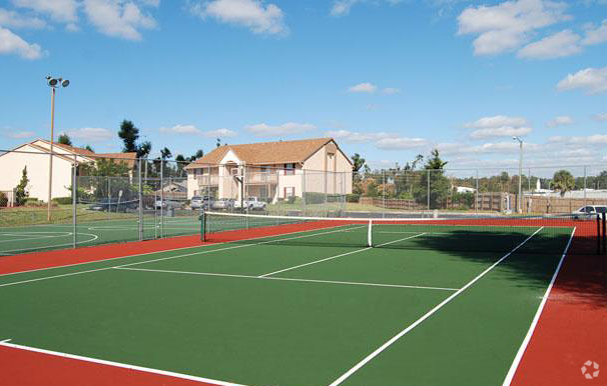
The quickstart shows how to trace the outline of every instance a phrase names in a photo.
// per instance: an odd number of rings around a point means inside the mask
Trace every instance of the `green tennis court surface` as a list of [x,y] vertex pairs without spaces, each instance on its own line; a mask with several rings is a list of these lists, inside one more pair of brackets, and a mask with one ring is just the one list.
[[[21,226],[0,226],[0,256],[13,254],[37,252],[56,249],[69,248],[73,246],[75,241],[77,246],[86,246],[139,240],[139,221],[135,215],[131,218],[127,218],[81,222],[76,225],[76,236],[74,240],[74,226],[70,224],[52,224]],[[200,232],[200,223],[197,216],[178,218],[164,218],[161,224],[158,218],[145,216],[141,227],[143,239],[159,238],[162,231],[162,237],[167,237],[196,234]]]
[[[573,232],[573,227],[507,227],[490,232],[452,227],[431,233],[421,228],[379,228],[373,248],[363,246],[369,229],[353,224],[236,242],[231,242],[52,269],[0,276],[0,301],[4,310],[0,319],[0,340],[9,339],[15,344],[246,385],[493,385],[502,385]],[[491,252],[460,248],[461,243],[483,246]]]

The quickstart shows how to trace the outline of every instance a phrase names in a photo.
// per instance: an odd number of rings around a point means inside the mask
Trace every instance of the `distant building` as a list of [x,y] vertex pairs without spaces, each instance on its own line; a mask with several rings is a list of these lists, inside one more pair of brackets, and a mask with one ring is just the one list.
[[293,196],[301,197],[304,192],[317,192],[331,194],[347,194],[352,192],[352,163],[332,138],[321,138],[304,140],[270,142],[235,145],[226,145],[219,147],[185,167],[188,175],[188,197],[207,194],[220,198],[241,199],[243,183],[246,188],[245,196],[254,196],[268,200],[275,201]]
[[[50,141],[39,139],[28,143],[24,144],[0,156],[0,169],[2,173],[0,180],[0,191],[10,192],[18,185],[22,175],[22,170],[27,166],[27,174],[29,181],[27,188],[30,197],[45,201],[48,199],[49,177]],[[130,168],[134,167],[136,160],[136,153],[95,153],[86,149],[54,143],[53,152],[52,198],[71,196],[72,174],[72,163],[89,163],[101,158],[114,159],[118,162],[125,162]]]

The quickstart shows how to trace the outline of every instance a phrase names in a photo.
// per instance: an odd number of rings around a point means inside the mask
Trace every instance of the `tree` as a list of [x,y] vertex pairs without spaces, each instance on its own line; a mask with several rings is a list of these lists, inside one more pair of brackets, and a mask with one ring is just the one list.
[[563,196],[569,191],[573,190],[575,187],[575,180],[573,176],[569,171],[565,170],[560,170],[554,173],[553,180],[553,188],[558,191],[560,191],[560,195]]
[[84,148],[89,151],[93,152],[94,154],[94,150],[90,145],[86,145]]
[[357,153],[351,156],[351,157],[353,164],[353,172],[357,173],[358,172],[362,169],[366,162],[367,161],[363,158]]
[[15,206],[21,206],[25,204],[29,196],[29,192],[27,191],[27,187],[29,180],[27,174],[27,166],[24,166],[24,169],[22,171],[22,177],[19,183],[15,189]]
[[86,199],[96,201],[110,197],[117,198],[122,190],[121,200],[127,200],[136,199],[137,195],[135,187],[131,184],[129,176],[130,169],[127,163],[123,161],[117,162],[113,159],[100,158],[93,162],[78,164],[78,170],[79,180],[77,193],[80,200]]
[[[448,162],[442,160],[437,149],[433,149],[424,167],[426,172],[421,173],[418,184],[414,188],[413,195],[416,201],[421,204],[428,204],[428,194],[430,194],[430,208],[437,209],[445,207],[450,193],[450,188],[451,184],[448,178],[444,176],[444,167]],[[428,183],[430,188],[428,190]]]
[[172,158],[172,154],[170,150],[166,147],[164,147],[164,148],[160,150],[161,154],[161,158],[164,160]]
[[61,144],[65,145],[72,146],[72,142],[70,138],[67,134],[63,133],[59,135],[58,139],[58,143]]
[[134,125],[132,121],[128,120],[124,120],[121,122],[120,129],[118,135],[124,142],[123,152],[138,152],[137,141],[139,137],[139,129]]
[[147,157],[151,151],[152,147],[152,145],[150,141],[145,141],[138,146],[136,151],[137,153],[137,157],[140,158],[147,158]]

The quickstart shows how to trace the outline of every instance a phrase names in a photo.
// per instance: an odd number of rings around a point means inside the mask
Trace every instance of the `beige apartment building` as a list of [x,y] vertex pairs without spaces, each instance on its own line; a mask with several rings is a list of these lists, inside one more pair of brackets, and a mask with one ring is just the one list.
[[303,192],[314,192],[330,194],[348,194],[352,192],[352,163],[332,138],[269,142],[222,146],[215,149],[208,154],[186,166],[187,173],[188,197],[208,194],[216,198],[229,198],[237,200],[253,196],[273,202],[291,197],[302,197]]

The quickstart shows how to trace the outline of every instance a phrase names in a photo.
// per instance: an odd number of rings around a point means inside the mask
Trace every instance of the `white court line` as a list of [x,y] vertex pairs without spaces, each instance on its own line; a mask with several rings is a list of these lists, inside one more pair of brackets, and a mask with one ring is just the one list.
[[458,290],[455,288],[421,286],[390,284],[363,282],[339,281],[330,280],[308,279],[274,277],[266,277],[246,275],[217,273],[197,272],[181,271],[154,269],[150,269],[121,267],[116,267],[113,269],[163,273],[183,274],[192,275],[210,276],[223,277],[244,278],[263,280],[293,281],[298,282],[323,283],[330,284],[356,285],[361,286],[386,287],[397,288],[420,289],[454,291]]
[[563,252],[560,260],[548,286],[528,331],[519,349],[511,366],[503,383],[503,386],[509,386],[512,381],[528,345],[538,323],[555,281],[560,270],[563,262],[566,256],[576,230],[575,226]]
[[[0,250],[0,254],[5,254],[5,255],[9,252],[23,251],[27,251],[41,249],[58,247],[63,246],[71,246],[75,244],[72,242],[68,243],[54,245],[46,245],[38,247],[24,248],[9,250]],[[88,240],[75,242],[77,244],[82,244],[91,242],[96,240],[100,237],[98,235],[80,232],[77,232],[77,235],[81,235],[92,236],[92,238]]]
[[0,346],[45,354],[49,355],[62,357],[77,360],[115,367],[167,376],[177,378],[195,381],[203,383],[208,383],[220,386],[245,386],[245,385],[228,382],[185,374],[162,370],[127,364],[105,360],[77,355],[42,349],[7,342],[11,339],[0,341]]
[[421,236],[426,233],[421,233],[416,235],[384,243],[377,245],[378,246],[367,247],[353,251],[348,252],[334,256],[302,264],[279,270],[261,275],[258,277],[262,278],[287,271],[318,263],[349,255],[369,250],[375,248],[387,245]]
[[[239,245],[209,250],[193,252],[191,253],[174,256],[172,256],[139,262],[115,266],[82,271],[39,278],[25,280],[2,284],[0,284],[0,287],[10,286],[14,285],[27,283],[50,279],[76,275],[86,273],[108,270],[108,269],[125,267],[172,259],[183,257],[212,253],[226,250],[247,247],[281,241],[328,234],[343,231],[341,230],[334,230],[334,231],[284,238],[276,240],[271,240],[250,244]],[[100,260],[98,262],[102,262],[105,260]],[[131,255],[130,257],[135,255]]]
[[[296,231],[275,235],[256,237],[234,241],[221,242],[201,245],[169,249],[130,255],[111,258],[100,260],[78,263],[59,266],[35,269],[10,273],[0,274],[0,277],[25,273],[41,271],[76,266],[88,264],[99,263],[103,261],[109,261],[118,259],[122,259],[139,256],[143,256],[152,254],[176,251],[197,248],[202,248],[246,241],[262,239],[273,237],[278,237],[286,235],[316,231],[327,229],[330,228],[320,228],[316,229]],[[342,225],[343,226],[347,226],[352,224]],[[1,250],[0,255],[2,255]]]
[[328,386],[336,386],[342,383],[353,374],[402,337],[408,333],[427,319],[479,280],[512,254],[543,229],[545,227],[541,227],[534,232],[534,233],[497,261],[474,278],[461,288],[441,302],[413,323],[401,331],[378,348],[343,374]]

